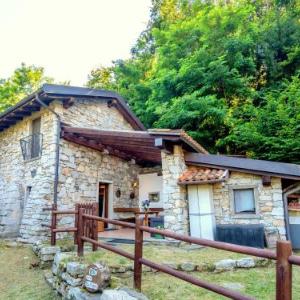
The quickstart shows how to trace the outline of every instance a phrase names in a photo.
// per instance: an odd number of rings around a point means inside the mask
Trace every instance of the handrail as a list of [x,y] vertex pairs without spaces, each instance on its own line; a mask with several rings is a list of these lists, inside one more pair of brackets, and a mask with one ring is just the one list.
[[210,247],[223,250],[228,251],[245,254],[254,256],[259,257],[276,260],[276,254],[274,251],[243,246],[221,242],[198,238],[175,233],[175,232],[164,230],[162,230],[146,226],[141,226],[140,229],[146,232],[163,235],[164,236],[178,240],[199,245]]
[[[94,246],[103,248],[118,254],[134,261],[134,287],[141,291],[142,269],[142,264],[152,268],[178,278],[195,285],[201,287],[232,299],[241,300],[249,300],[254,298],[209,282],[194,277],[185,273],[151,261],[142,257],[143,251],[143,232],[160,234],[166,237],[186,242],[210,247],[222,250],[245,254],[269,259],[276,260],[276,300],[292,300],[292,265],[300,265],[300,256],[293,255],[290,241],[278,241],[276,253],[270,250],[260,249],[244,246],[235,245],[227,243],[192,237],[180,234],[170,231],[153,228],[143,225],[143,218],[136,215],[136,224],[91,215],[84,213],[84,208],[79,208],[78,215],[78,255],[82,257],[84,250],[84,242],[89,242]],[[95,221],[99,221],[135,229],[135,250],[134,255],[123,250],[104,243],[92,238],[85,236],[85,224],[89,224],[90,220]]]
[[64,215],[71,214],[78,214],[78,212],[74,210],[53,210],[52,213],[55,214],[66,214]]
[[127,227],[130,228],[135,228],[136,226],[135,224],[127,222],[115,220],[110,219],[96,216],[86,214],[82,214],[83,217],[92,220],[104,222],[110,224],[121,226]]
[[289,260],[290,263],[296,265],[300,266],[300,256],[295,255],[291,255],[288,260]]

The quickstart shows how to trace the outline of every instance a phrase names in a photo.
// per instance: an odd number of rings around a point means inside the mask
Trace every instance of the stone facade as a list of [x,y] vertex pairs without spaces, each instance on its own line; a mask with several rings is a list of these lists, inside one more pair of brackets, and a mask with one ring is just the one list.
[[[0,133],[0,218],[0,237],[7,237],[16,236],[20,233],[25,239],[35,235],[37,237],[45,234],[45,227],[41,227],[41,223],[47,222],[48,214],[42,210],[53,199],[53,184],[55,153],[55,120],[49,111],[43,109],[4,131]],[[30,135],[31,129],[31,121],[41,116],[41,131],[43,134],[43,152],[41,157],[28,161],[24,161],[22,155],[20,145],[20,139]]]
[[188,233],[188,219],[187,200],[186,187],[178,185],[178,178],[186,168],[184,157],[184,153],[181,146],[175,145],[173,154],[169,154],[163,151],[162,152],[162,163],[163,185],[163,193],[165,229],[169,229],[178,233]]
[[[68,208],[74,207],[74,203],[81,202],[98,201],[98,188],[99,182],[109,183],[109,201],[112,201],[113,207],[138,207],[138,188],[135,189],[135,198],[130,200],[130,193],[133,192],[132,184],[136,181],[141,168],[133,162],[125,161],[117,157],[111,156],[107,154],[75,144],[63,140],[61,150],[61,173],[59,183],[58,196],[61,206],[59,207]],[[118,189],[121,191],[120,197],[115,196]],[[116,217],[122,217],[122,214],[115,214]],[[111,206],[110,212],[113,211]],[[109,217],[115,216],[110,214]]]
[[[50,213],[42,209],[52,204],[53,198],[53,192],[55,165],[55,156],[57,121],[54,115],[45,108],[39,112],[35,113],[0,133],[0,237],[7,237],[18,236],[23,240],[32,242],[46,236],[49,231],[48,227],[42,227],[43,223],[50,224]],[[97,193],[99,181],[111,183],[111,194],[114,198],[114,206],[138,206],[138,188],[134,191],[136,195],[135,199],[129,200],[129,194],[132,190],[132,182],[137,179],[140,168],[132,162],[128,162],[60,139],[60,172],[58,202],[59,207],[73,207],[74,203],[80,201],[97,201]],[[133,130],[131,126],[117,109],[113,107],[108,107],[107,100],[75,99],[75,103],[66,110],[60,101],[55,101],[49,106],[58,113],[64,123],[73,126],[92,128],[98,129]],[[41,116],[41,131],[43,138],[42,156],[33,160],[23,161],[20,145],[20,139],[31,135],[31,121]],[[117,188],[121,189],[121,198],[114,197]],[[71,223],[73,218],[64,218],[64,223]]]
[[[258,175],[236,172],[231,172],[229,178],[223,183],[218,183],[213,185],[213,201],[215,210],[216,222],[218,224],[264,224],[267,231],[273,232],[274,231],[278,231],[282,239],[285,239],[285,231],[284,212],[282,194],[281,179],[276,177],[271,177],[271,186],[264,186],[262,183],[262,177]],[[252,187],[256,190],[257,204],[257,211],[256,215],[250,215],[241,217],[235,214],[232,205],[232,199],[231,190],[237,187],[242,187],[240,186]]]
[[[32,242],[45,236],[50,231],[41,225],[50,222],[50,214],[42,208],[52,205],[55,165],[55,154],[57,127],[57,121],[54,115],[45,108],[39,112],[35,113],[0,133],[0,237],[20,236],[24,240]],[[62,209],[73,208],[76,202],[98,201],[98,192],[99,182],[109,183],[109,198],[112,205],[109,209],[109,216],[118,218],[129,217],[129,214],[114,214],[113,207],[136,207],[140,205],[138,192],[139,187],[132,184],[138,181],[138,175],[148,173],[149,169],[140,167],[132,161],[126,161],[103,152],[97,151],[60,139],[60,172],[58,190],[58,206]],[[231,172],[229,178],[223,183],[213,184],[213,198],[216,220],[216,224],[252,224],[263,223],[269,231],[278,230],[281,237],[285,238],[285,232],[281,182],[280,178],[272,177],[271,186],[263,186],[261,176],[235,172]],[[172,154],[162,151],[163,202],[165,218],[165,228],[180,233],[189,233],[187,192],[186,187],[178,184],[178,178],[186,168],[183,149],[177,144]],[[59,100],[51,103],[51,107],[61,116],[62,122],[72,126],[113,130],[134,130],[116,108],[107,106],[107,100],[75,99],[74,104],[66,109]],[[238,218],[233,212],[231,201],[230,190],[236,186],[254,186],[257,191],[257,204],[258,212],[257,216]],[[20,145],[20,139],[30,135],[32,120],[41,117],[41,132],[43,136],[43,148],[41,157],[28,161],[23,160]],[[73,218],[67,217],[63,219],[64,224],[69,224],[73,222]],[[117,189],[122,192],[119,198],[116,194]],[[134,199],[129,198],[132,191],[135,195]],[[151,170],[160,170],[159,166]]]
[[76,127],[84,127],[94,129],[123,130],[133,130],[132,126],[128,123],[120,112],[114,107],[108,107],[107,100],[103,99],[94,100],[92,99],[75,99],[74,104],[65,110],[60,102],[56,102],[55,106],[55,110],[61,117],[62,121],[71,126]]

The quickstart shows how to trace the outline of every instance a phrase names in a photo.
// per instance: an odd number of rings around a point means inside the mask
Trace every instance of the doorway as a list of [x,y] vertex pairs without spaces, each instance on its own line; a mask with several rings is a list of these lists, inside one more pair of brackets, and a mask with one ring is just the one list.
[[[109,216],[109,196],[108,198],[109,193],[108,192],[109,188],[109,184],[107,183],[105,183],[99,182],[98,200],[99,210],[99,216],[101,217],[108,218]],[[98,232],[100,232],[104,231],[108,224],[103,222],[98,222]]]
[[212,197],[212,185],[189,185],[188,188],[189,215],[190,229],[190,235],[194,237],[202,238],[212,240],[214,240],[215,220]]

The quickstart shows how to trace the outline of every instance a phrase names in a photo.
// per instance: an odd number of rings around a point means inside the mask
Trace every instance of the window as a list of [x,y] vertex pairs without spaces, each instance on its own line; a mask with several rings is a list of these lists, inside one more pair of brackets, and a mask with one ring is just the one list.
[[148,200],[151,202],[159,202],[160,200],[160,193],[158,192],[150,192],[152,193],[148,193]]
[[247,188],[243,189],[235,189],[233,190],[234,204],[234,209],[236,214],[256,214],[255,196],[254,189],[255,188]]
[[41,118],[37,118],[32,121],[32,134],[31,153],[31,158],[35,158],[40,156],[41,140],[40,136],[41,128]]

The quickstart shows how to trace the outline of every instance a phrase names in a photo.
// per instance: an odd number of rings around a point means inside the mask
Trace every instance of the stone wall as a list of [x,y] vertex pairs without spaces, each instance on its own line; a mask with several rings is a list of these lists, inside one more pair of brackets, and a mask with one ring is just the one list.
[[186,168],[183,151],[181,146],[175,145],[173,153],[169,154],[163,151],[162,152],[162,163],[163,185],[163,197],[165,221],[165,229],[169,229],[178,233],[182,233],[186,234],[188,231],[188,219],[187,198],[186,187],[177,184],[179,177]]
[[61,117],[62,121],[71,126],[76,127],[83,127],[95,129],[122,130],[133,130],[132,126],[128,123],[120,112],[114,107],[108,107],[106,99],[100,99],[96,100],[92,99],[74,99],[74,104],[67,109],[64,109],[61,103],[57,102],[55,106],[55,110]]
[[[132,183],[136,181],[141,168],[133,162],[125,161],[117,157],[113,156],[63,140],[61,150],[61,173],[59,183],[59,192],[58,196],[60,207],[64,208],[73,207],[75,203],[80,202],[98,201],[98,188],[99,182],[109,183],[109,201],[113,201],[113,207],[138,207],[138,186],[135,190],[135,199],[130,199],[130,193],[133,192]],[[118,198],[115,193],[119,188],[122,195]],[[116,217],[121,217],[122,215],[115,214]],[[110,215],[109,217],[114,217]]]
[[[54,182],[56,130],[57,120],[47,109],[43,109],[39,112],[35,113],[0,133],[0,237],[20,236],[22,240],[33,242],[45,236],[49,232],[48,228],[42,226],[42,223],[50,223],[50,212],[44,212],[43,208],[50,205],[53,200],[53,186]],[[58,205],[70,207],[77,201],[93,201],[97,200],[98,181],[111,181],[113,188],[110,193],[114,195],[117,188],[121,189],[121,197],[113,200],[115,206],[136,205],[137,191],[135,200],[129,201],[129,194],[132,190],[131,185],[132,181],[136,179],[139,167],[129,162],[83,147],[61,140],[61,157]],[[66,110],[60,101],[53,101],[50,106],[60,115],[63,122],[73,126],[101,129],[132,130],[131,126],[124,118],[115,107],[108,108],[106,100],[76,99],[74,104]],[[24,161],[22,155],[20,147],[20,139],[26,137],[31,134],[31,121],[37,117],[41,117],[41,132],[43,136],[43,148],[42,157],[29,161]],[[65,218],[65,223],[70,223],[72,218]],[[25,190],[29,191],[28,186],[32,188],[30,194]]]
[[[229,178],[226,182],[213,185],[213,197],[216,219],[216,224],[264,224],[267,231],[272,232],[279,231],[281,238],[285,239],[285,231],[284,212],[282,196],[281,178],[271,177],[271,186],[263,186],[261,176],[257,175],[237,172],[231,172]],[[240,186],[252,186],[256,188],[257,192],[257,216],[249,215],[249,217],[240,217],[234,214],[234,210],[232,209],[230,189]]]
[[[46,228],[41,226],[41,223],[48,222],[48,213],[43,212],[42,209],[53,200],[53,182],[55,151],[55,137],[54,133],[55,127],[55,121],[52,114],[48,111],[43,109],[4,131],[0,133],[0,237],[9,237],[16,236],[20,233],[25,239],[33,238],[33,239],[45,234]],[[43,134],[43,148],[42,157],[28,161],[24,161],[22,155],[20,145],[20,139],[31,135],[31,124],[32,120],[41,116],[41,131]],[[31,193],[27,187],[31,187]]]

